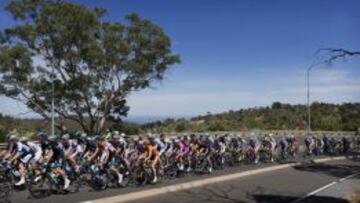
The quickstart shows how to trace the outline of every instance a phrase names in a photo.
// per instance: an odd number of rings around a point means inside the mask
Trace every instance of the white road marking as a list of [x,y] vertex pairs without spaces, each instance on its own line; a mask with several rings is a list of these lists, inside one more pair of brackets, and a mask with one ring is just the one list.
[[[114,203],[127,202],[136,200],[164,194],[171,192],[175,192],[202,186],[231,180],[239,178],[258,174],[277,170],[291,167],[296,166],[302,163],[291,163],[289,164],[285,164],[273,166],[257,169],[226,175],[219,176],[200,180],[192,181],[184,183],[157,188],[128,193],[126,194],[98,199],[92,200],[89,202],[94,203]],[[345,157],[328,157],[330,158],[325,158],[314,160],[315,163],[320,163],[328,161],[341,160],[345,159]]]
[[334,185],[335,185],[344,181],[360,174],[360,173],[357,173],[350,175],[340,179],[332,182],[313,191],[308,193],[305,195],[301,197],[300,198],[293,201],[290,203],[299,203],[304,200],[314,195],[331,187]]

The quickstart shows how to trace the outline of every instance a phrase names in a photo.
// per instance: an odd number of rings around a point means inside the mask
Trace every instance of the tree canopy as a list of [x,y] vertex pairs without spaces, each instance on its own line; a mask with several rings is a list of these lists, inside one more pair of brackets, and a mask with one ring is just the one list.
[[[171,41],[162,28],[148,20],[140,18],[137,14],[126,15],[124,23],[108,21],[104,17],[106,10],[102,8],[90,8],[65,1],[47,0],[16,0],[9,3],[6,8],[18,23],[0,31],[0,95],[4,95],[21,102],[44,118],[49,120],[51,113],[51,98],[54,93],[56,115],[60,120],[57,124],[58,128],[65,130],[64,120],[71,120],[77,123],[87,132],[99,132],[103,130],[106,121],[119,121],[122,117],[127,115],[129,108],[126,103],[126,98],[131,92],[136,91],[149,87],[156,81],[162,80],[167,69],[173,65],[180,62],[179,56],[171,52]],[[51,91],[53,83],[55,92]]]

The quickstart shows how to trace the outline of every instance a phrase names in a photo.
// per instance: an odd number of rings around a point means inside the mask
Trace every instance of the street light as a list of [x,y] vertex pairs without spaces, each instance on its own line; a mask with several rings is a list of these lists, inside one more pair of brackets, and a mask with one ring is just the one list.
[[316,66],[324,62],[317,62],[319,63],[314,63],[310,65],[307,69],[307,101],[308,117],[308,123],[307,134],[309,135],[311,131],[311,113],[310,96],[310,71]]

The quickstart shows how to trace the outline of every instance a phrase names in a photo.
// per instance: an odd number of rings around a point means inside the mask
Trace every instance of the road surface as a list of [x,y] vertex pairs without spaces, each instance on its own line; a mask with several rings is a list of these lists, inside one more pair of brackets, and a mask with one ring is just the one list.
[[[296,200],[313,191],[341,178],[360,172],[360,162],[349,160],[339,160],[327,162],[320,164],[306,163],[302,165],[278,170],[241,178],[219,183],[172,193],[152,197],[135,201],[144,203],[159,202],[170,202],[174,203],[179,202],[235,202],[239,203],[246,202],[290,202]],[[215,171],[212,175],[191,176],[173,180],[168,180],[155,186],[134,187],[119,189],[109,189],[105,191],[95,192],[88,188],[83,187],[79,193],[63,195],[55,195],[42,199],[31,199],[26,191],[20,192],[15,192],[9,200],[14,203],[28,203],[33,202],[46,203],[50,202],[55,203],[63,203],[82,202],[139,191],[187,182],[217,176],[255,169],[256,168],[268,167],[275,164],[263,164],[259,166],[246,166],[229,168],[219,171]],[[342,197],[344,193],[353,191],[345,191],[334,197],[324,194],[326,190],[319,194],[325,195],[321,201],[314,202],[329,202],[333,200],[339,202],[343,202]],[[346,184],[346,190],[351,190],[353,185],[355,190],[356,183],[350,182]],[[314,198],[313,196],[305,199],[303,202],[311,202]],[[354,179],[359,178],[359,175],[351,178]],[[335,187],[343,188],[340,184]]]

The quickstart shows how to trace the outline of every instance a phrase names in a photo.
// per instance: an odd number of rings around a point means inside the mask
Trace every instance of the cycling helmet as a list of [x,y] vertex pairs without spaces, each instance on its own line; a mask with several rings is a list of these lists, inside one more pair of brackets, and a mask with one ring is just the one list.
[[19,141],[22,142],[27,142],[28,140],[29,139],[25,136],[21,137],[20,137]]
[[48,141],[57,141],[57,136],[56,135],[52,135],[51,136],[50,135],[48,139],[50,140]]
[[85,133],[81,133],[80,137],[82,138],[86,138],[87,136],[87,134]]
[[69,140],[70,139],[70,135],[66,133],[66,135],[65,133],[62,137],[63,140]]
[[147,132],[147,137],[149,138],[153,138],[155,136],[153,134],[149,132],[148,134]]
[[122,137],[118,134],[115,134],[113,137],[114,140],[118,140]]
[[12,134],[9,138],[10,141],[17,141],[18,139],[18,137],[14,134]]
[[41,131],[37,133],[37,137],[38,136],[41,138],[47,138],[48,136],[49,135],[45,132]]
[[95,135],[94,138],[95,141],[100,141],[104,140],[104,137],[97,135]]

